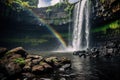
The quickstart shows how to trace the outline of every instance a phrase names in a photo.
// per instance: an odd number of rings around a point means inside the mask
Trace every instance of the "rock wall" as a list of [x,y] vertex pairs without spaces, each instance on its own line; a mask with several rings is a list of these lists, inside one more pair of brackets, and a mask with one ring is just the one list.
[[71,22],[71,19],[68,11],[65,10],[68,8],[68,5],[63,3],[61,4],[57,3],[59,4],[57,4],[53,6],[46,7],[40,8],[33,8],[32,11],[41,19],[45,20],[46,23],[51,24],[60,25],[65,24]]
[[100,26],[113,21],[116,20],[120,19],[120,15],[119,17],[120,11],[120,0],[91,0],[91,4],[92,8],[91,7],[92,14],[91,12],[92,18],[91,16],[92,22],[92,24],[95,25],[99,24],[99,26]]
[[94,46],[98,46],[98,47],[102,45],[103,44],[104,44],[109,41],[119,41],[120,37],[119,34],[120,36],[120,0],[90,0],[91,2],[91,21],[90,19],[91,23],[90,21],[91,25],[91,42],[90,40],[91,44],[90,45]]

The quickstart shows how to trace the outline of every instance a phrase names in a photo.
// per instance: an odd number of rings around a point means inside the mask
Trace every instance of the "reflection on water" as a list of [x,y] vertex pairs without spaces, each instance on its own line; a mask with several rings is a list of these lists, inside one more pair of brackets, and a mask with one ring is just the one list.
[[91,59],[87,57],[88,58],[80,58],[79,56],[75,56],[71,54],[73,53],[50,53],[52,54],[45,53],[47,54],[42,54],[40,55],[47,56],[60,56],[58,57],[66,56],[72,60],[72,70],[67,71],[64,73],[56,74],[53,79],[54,80],[120,80],[120,61],[119,57],[111,58],[112,59],[98,58],[93,58]]

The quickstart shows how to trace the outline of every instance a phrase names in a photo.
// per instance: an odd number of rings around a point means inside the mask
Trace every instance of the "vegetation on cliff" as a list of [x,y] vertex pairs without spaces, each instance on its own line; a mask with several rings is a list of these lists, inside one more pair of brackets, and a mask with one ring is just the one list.
[[38,0],[2,0],[4,1],[1,0],[0,2],[7,4],[5,5],[13,6],[11,5],[15,3],[25,7],[31,8],[29,7],[37,7]]
[[116,20],[116,21],[110,23],[102,26],[100,27],[98,27],[94,29],[92,29],[92,32],[98,32],[103,31],[104,32],[108,29],[114,29],[112,30],[119,28],[120,28],[120,20]]
[[48,14],[44,17],[46,18],[41,18],[47,20],[48,23],[54,23],[56,25],[65,24],[71,21],[72,13],[74,6],[74,4],[70,4],[69,2],[64,2],[66,3],[57,3],[56,5],[52,6],[50,6],[44,9],[46,13],[44,14]]

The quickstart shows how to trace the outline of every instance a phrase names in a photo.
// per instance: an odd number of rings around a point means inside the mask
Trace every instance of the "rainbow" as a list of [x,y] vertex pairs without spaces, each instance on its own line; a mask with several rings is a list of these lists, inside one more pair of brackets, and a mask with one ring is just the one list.
[[35,17],[43,24],[44,24],[47,28],[56,38],[61,44],[65,49],[67,46],[66,42],[64,40],[60,34],[54,29],[53,28],[52,26],[47,23],[44,19],[40,18],[39,17],[37,14],[30,10],[30,12],[32,12]]
[[57,39],[62,45],[65,49],[66,47],[66,43],[62,37],[56,30],[52,28],[53,27],[44,21],[46,20],[41,19],[40,20],[47,28]]

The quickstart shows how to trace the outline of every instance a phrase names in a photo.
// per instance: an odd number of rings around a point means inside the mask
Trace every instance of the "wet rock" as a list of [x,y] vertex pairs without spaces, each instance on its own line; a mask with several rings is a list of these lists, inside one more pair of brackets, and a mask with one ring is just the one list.
[[61,78],[59,79],[61,80],[65,80],[67,79],[63,77]]
[[46,58],[45,61],[49,63],[56,62],[58,61],[58,58],[56,57],[48,57],[50,58]]
[[59,68],[59,72],[64,72],[71,67],[71,64],[67,64],[63,65],[63,66]]
[[71,67],[71,64],[66,64],[61,67],[62,68],[67,69]]
[[32,72],[36,74],[38,74],[44,71],[44,67],[40,65],[36,65],[32,67]]
[[69,74],[60,74],[61,77],[76,77],[77,74],[73,73]]
[[33,74],[28,72],[26,73],[22,73],[22,76],[26,78],[34,78],[36,76]]
[[23,68],[24,71],[31,71],[32,62],[26,62],[25,66]]
[[63,68],[59,68],[59,72],[65,72],[65,69]]
[[24,72],[25,71],[31,71],[31,67],[26,65],[23,67]]
[[12,49],[6,53],[8,53],[8,54],[12,53],[19,54],[23,57],[25,57],[29,54],[21,47],[17,47],[17,48]]
[[45,78],[40,78],[40,80],[51,80],[53,79]]
[[25,59],[26,64],[27,63],[32,61],[32,59]]
[[61,60],[62,63],[65,64],[71,64],[71,60],[65,57],[62,57]]
[[9,60],[13,60],[18,58],[22,58],[23,57],[19,54],[12,54],[9,56]]
[[35,64],[33,65],[39,64],[42,59],[40,58],[32,60],[32,64]]
[[59,67],[60,65],[60,60],[56,57],[48,57],[50,58],[46,58],[45,61],[47,63],[54,67]]
[[58,68],[62,66],[61,62],[60,61],[56,61],[55,63],[54,61],[54,67]]
[[34,59],[41,59],[42,61],[43,57],[38,55],[33,55],[29,54],[29,56],[28,54],[26,58],[29,59],[29,58]]
[[7,51],[7,48],[0,48],[0,58],[4,56]]
[[[56,58],[58,57],[51,56],[53,57],[43,58],[43,57],[38,55],[34,55],[26,54],[27,53],[22,47],[19,47],[15,48],[9,51],[8,52],[2,59],[1,61],[0,59],[0,68],[3,69],[2,72],[4,71],[6,76],[6,74],[9,75],[11,77],[12,75],[12,77],[17,74],[20,74],[21,77],[16,77],[15,80],[18,80],[16,79],[21,80],[21,79],[24,80],[53,80],[48,78],[47,78],[41,78],[40,75],[42,75],[42,77],[43,77],[43,74],[46,77],[47,74],[47,76],[50,75],[52,72],[54,75],[54,72],[58,72],[57,70],[59,69],[64,72],[65,72],[67,68],[70,68],[71,64],[70,66],[70,61],[69,59],[64,57],[60,59]],[[0,77],[2,76],[1,74]]]
[[50,72],[52,70],[52,66],[51,66],[45,62],[40,62],[40,65],[44,67],[44,69],[46,72]]
[[5,65],[6,70],[9,75],[13,75],[22,71],[22,70],[19,64],[12,62],[10,62]]

